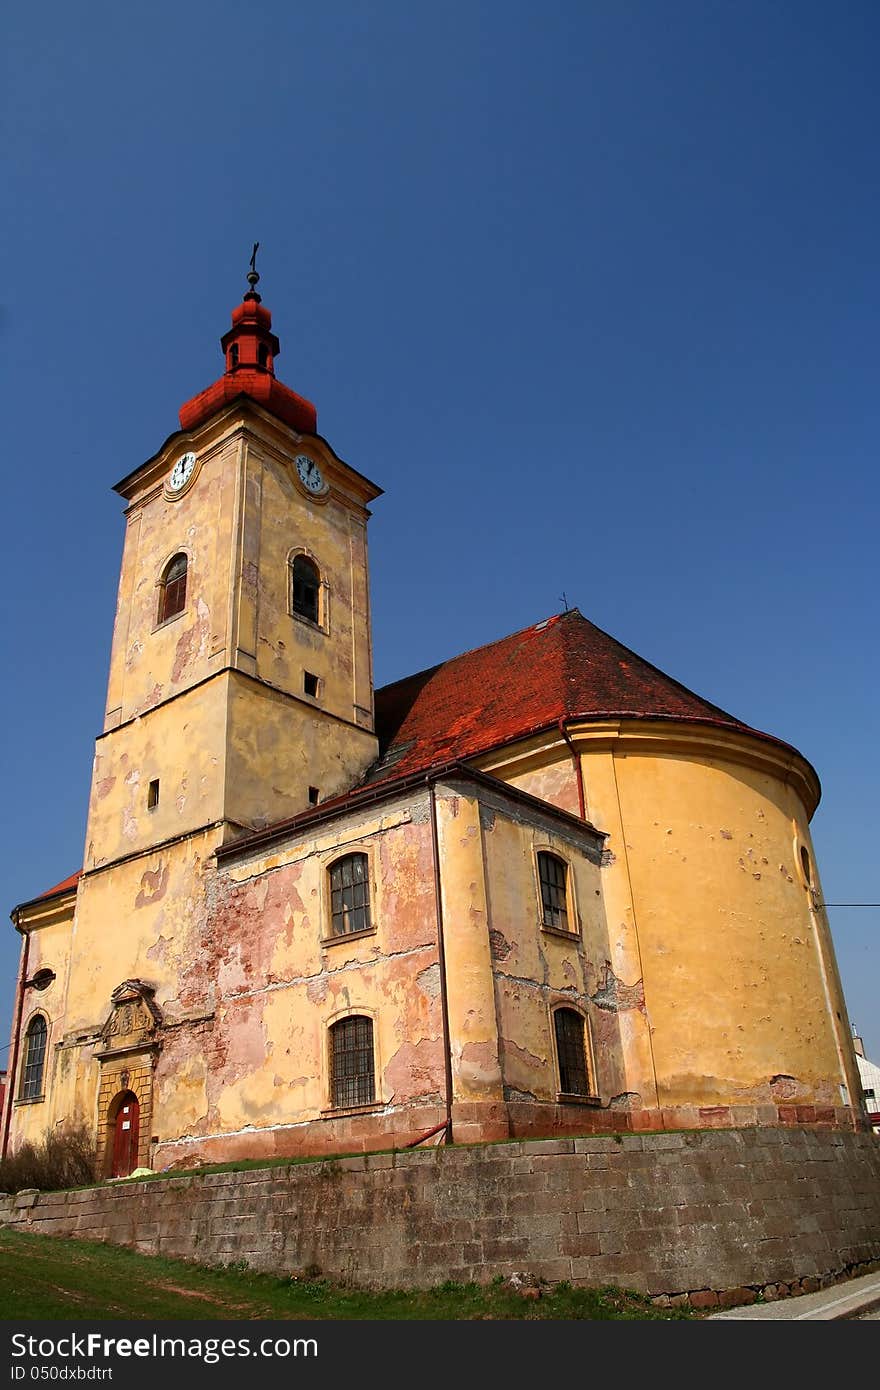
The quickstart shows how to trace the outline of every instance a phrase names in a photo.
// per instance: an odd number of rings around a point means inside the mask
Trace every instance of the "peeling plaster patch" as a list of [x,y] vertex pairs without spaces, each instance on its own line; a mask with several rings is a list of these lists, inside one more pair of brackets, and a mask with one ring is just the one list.
[[168,866],[160,864],[159,870],[151,871],[145,871],[141,878],[141,888],[135,900],[135,907],[139,908],[159,901],[165,896],[168,880]]
[[421,971],[416,976],[416,981],[422,992],[430,998],[435,999],[440,995],[440,974],[439,963],[435,962]]
[[634,985],[627,985],[615,975],[609,962],[605,961],[600,977],[601,983],[595,993],[590,996],[592,1001],[598,1008],[618,1012],[634,1009],[644,1011],[645,1006],[643,981],[639,979]]
[[774,1101],[785,1100],[789,1099],[796,1095],[800,1089],[798,1081],[792,1076],[785,1074],[778,1074],[770,1077],[770,1092]]
[[503,1092],[505,1101],[521,1102],[536,1101],[537,1097],[534,1092],[518,1090],[512,1086],[504,1085]]
[[506,1038],[501,1039],[505,1057],[509,1060],[522,1063],[526,1069],[533,1071],[544,1067],[547,1062],[546,1056],[538,1056],[520,1045]]
[[793,882],[793,878],[784,864],[780,863],[778,867],[780,872],[790,884]]
[[421,1038],[417,1043],[405,1042],[390,1059],[385,1069],[384,1080],[396,1096],[417,1096],[422,1099],[426,1090],[434,1090],[439,1086],[444,1067],[442,1043],[440,1039]]
[[641,1109],[642,1105],[641,1094],[634,1092],[624,1092],[612,1097],[609,1104],[611,1109],[627,1111]]
[[164,963],[166,958],[166,951],[169,943],[164,936],[160,935],[154,944],[146,952],[146,958],[149,960],[154,960],[159,963]]
[[490,929],[488,934],[489,938],[492,957],[497,960],[505,961],[513,949],[511,945],[500,931],[496,929]]
[[719,832],[721,837],[726,840],[732,840],[733,836],[731,832],[727,829],[721,828]]
[[459,1057],[462,1076],[473,1085],[494,1087],[497,1083],[498,1073],[498,1061],[495,1045],[490,1042],[470,1042],[461,1049]]
[[134,769],[126,775],[124,780],[126,785],[137,787],[140,781],[140,773],[139,769]]
[[95,789],[98,799],[102,799],[110,793],[115,784],[116,780],[116,776],[108,776],[97,781]]
[[321,976],[309,982],[306,992],[309,1002],[315,1004],[323,1004],[327,995],[329,984],[327,976]]
[[607,867],[613,865],[616,861],[616,857],[613,851],[609,849],[603,849],[600,855],[600,867]]
[[194,629],[190,629],[181,635],[177,643],[171,675],[172,683],[177,684],[194,656],[193,648],[196,635]]
[[253,561],[247,560],[242,567],[242,587],[247,593],[249,597],[255,598],[258,591],[258,586],[259,574],[257,566]]
[[123,812],[123,834],[127,839],[132,840],[136,839],[138,834],[138,824],[137,819],[127,808]]
[[479,810],[480,823],[483,829],[492,831],[494,829],[496,818],[496,814],[495,809],[480,803]]
[[577,983],[577,974],[570,960],[566,959],[563,965],[563,975],[566,981],[574,987]]
[[[242,948],[240,942],[232,942],[229,946],[225,960],[221,961],[218,968],[217,977],[218,986],[223,996],[229,997],[237,994],[236,985],[243,986],[248,982],[248,972],[242,959]],[[247,996],[252,998],[252,992]]]

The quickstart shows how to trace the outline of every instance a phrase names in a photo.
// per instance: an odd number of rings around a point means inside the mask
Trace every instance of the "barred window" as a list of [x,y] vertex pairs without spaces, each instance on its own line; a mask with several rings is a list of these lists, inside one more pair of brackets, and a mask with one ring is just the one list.
[[186,598],[188,562],[185,554],[177,554],[168,564],[161,580],[157,620],[160,624],[182,612],[185,606]]
[[543,925],[569,930],[567,903],[567,864],[556,856],[547,852],[539,852],[538,857],[538,865],[541,896]]
[[317,625],[320,620],[320,573],[316,564],[307,556],[300,554],[295,557],[291,565],[291,607],[293,614],[303,617]]
[[25,1037],[25,1046],[20,1095],[20,1099],[27,1100],[39,1098],[43,1093],[43,1079],[47,1037],[47,1027],[45,1019],[42,1015],[36,1015],[28,1026]]
[[559,1072],[559,1092],[571,1095],[589,1095],[590,1091],[587,1067],[585,1021],[582,1015],[572,1009],[560,1008],[554,1012],[554,1022]]
[[329,869],[331,896],[331,935],[338,936],[369,930],[371,925],[368,867],[368,855],[358,853],[346,856],[332,864]]
[[351,1016],[337,1022],[330,1028],[331,1050],[331,1094],[334,1107],[342,1108],[372,1103],[375,1099],[373,1033],[372,1020],[365,1016]]

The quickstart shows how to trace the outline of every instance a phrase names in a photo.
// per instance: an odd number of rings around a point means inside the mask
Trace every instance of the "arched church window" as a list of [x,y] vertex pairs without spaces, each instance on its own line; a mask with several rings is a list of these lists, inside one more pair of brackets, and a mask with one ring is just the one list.
[[186,555],[178,554],[171,559],[164,572],[160,585],[160,589],[157,620],[160,624],[182,612],[185,606],[186,598],[188,563]]
[[332,1103],[334,1107],[343,1108],[373,1103],[375,1098],[373,1026],[370,1017],[354,1015],[338,1021],[330,1028],[330,1058]]
[[40,1098],[43,1093],[43,1082],[47,1037],[47,1027],[45,1018],[38,1013],[31,1021],[26,1032],[22,1074],[21,1075],[20,1100],[31,1100]]
[[542,925],[569,931],[567,899],[567,880],[568,868],[565,862],[556,855],[542,851],[537,855],[542,912]]
[[316,624],[320,623],[320,596],[321,580],[319,570],[315,562],[305,555],[300,554],[295,556],[291,565],[291,608],[293,613]]
[[554,1025],[559,1077],[560,1093],[577,1096],[590,1095],[586,1039],[586,1022],[583,1016],[573,1009],[559,1008],[554,1013]]
[[371,926],[368,858],[366,854],[357,853],[348,855],[334,862],[329,869],[331,906],[331,936],[340,936],[369,930]]

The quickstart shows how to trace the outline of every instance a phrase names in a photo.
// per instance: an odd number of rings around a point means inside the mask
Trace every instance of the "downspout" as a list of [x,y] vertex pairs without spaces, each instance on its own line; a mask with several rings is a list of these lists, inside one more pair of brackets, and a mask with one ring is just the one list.
[[585,796],[582,770],[580,758],[575,749],[565,725],[565,720],[562,716],[558,722],[559,730],[571,753],[575,771],[578,794],[579,814],[582,820],[586,820]]
[[[29,953],[29,933],[25,932],[23,943],[17,994],[17,1005],[8,1078],[6,1111],[5,1115],[1,1157],[6,1158],[14,1099],[20,1041],[20,1035],[23,1013],[24,995]],[[14,916],[13,921],[16,929],[21,930]]]
[[445,1142],[450,1145],[453,1141],[452,1122],[452,1103],[453,1085],[447,990],[447,983],[440,868],[439,847],[435,790],[433,784],[429,784],[433,868],[434,877],[435,913],[437,926],[438,958],[440,977],[440,993],[444,1054],[446,1097]]

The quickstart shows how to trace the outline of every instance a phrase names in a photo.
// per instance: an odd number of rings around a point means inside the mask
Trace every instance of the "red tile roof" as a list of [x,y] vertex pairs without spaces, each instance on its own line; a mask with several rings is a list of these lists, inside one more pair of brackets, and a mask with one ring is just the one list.
[[[253,838],[263,839],[285,826],[294,827],[363,801],[365,793],[380,783],[395,783],[446,764],[463,763],[497,747],[559,724],[560,720],[666,719],[737,730],[789,749],[783,741],[756,730],[691,691],[584,618],[575,608],[503,638],[376,690],[376,728],[381,754],[360,785],[318,806],[257,833]],[[74,874],[33,902],[73,889],[80,875]]]
[[45,899],[71,891],[75,888],[81,875],[81,871],[77,871],[76,873],[39,895],[37,900]]
[[376,717],[381,756],[368,773],[368,782],[424,770],[439,762],[470,759],[495,747],[557,724],[560,719],[665,718],[756,732],[730,714],[698,696],[631,651],[572,609],[504,638],[376,690]]

